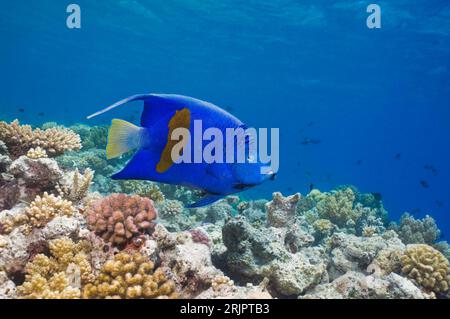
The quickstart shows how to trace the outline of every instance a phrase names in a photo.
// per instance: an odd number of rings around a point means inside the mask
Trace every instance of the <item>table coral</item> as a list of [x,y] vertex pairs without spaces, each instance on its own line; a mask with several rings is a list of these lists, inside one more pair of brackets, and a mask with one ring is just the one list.
[[130,242],[133,238],[142,234],[154,226],[152,221],[157,217],[157,211],[150,199],[141,197],[136,195],[113,194],[94,203],[87,211],[87,221],[89,229],[93,231],[105,240],[110,242],[115,245],[122,245]]
[[429,245],[423,244],[415,244],[411,245],[408,245],[403,256],[401,257],[402,267],[402,273],[406,274],[408,278],[413,279],[418,284],[426,289],[436,292],[444,292],[449,289],[450,279],[450,269],[448,260],[438,251]]
[[13,157],[18,157],[27,153],[30,148],[39,147],[46,150],[48,156],[55,156],[60,155],[69,150],[77,150],[81,148],[81,143],[80,136],[69,129],[58,127],[54,127],[43,130],[39,128],[33,130],[31,126],[27,125],[20,125],[19,121],[16,120],[9,124],[2,121],[0,123],[0,139],[4,141],[7,146],[10,153]]
[[25,268],[25,282],[17,288],[20,297],[28,299],[68,299],[79,298],[81,295],[81,286],[94,280],[91,266],[89,262],[89,246],[84,242],[74,243],[71,239],[65,237],[58,239],[49,242],[50,257],[40,253],[34,257],[32,261],[27,264]]
[[167,278],[162,268],[155,269],[154,264],[144,256],[138,253],[132,254],[121,252],[105,263],[102,268],[94,283],[88,284],[84,287],[83,294],[83,298],[119,298],[126,299],[168,297],[173,298],[179,296],[175,290],[175,283]]

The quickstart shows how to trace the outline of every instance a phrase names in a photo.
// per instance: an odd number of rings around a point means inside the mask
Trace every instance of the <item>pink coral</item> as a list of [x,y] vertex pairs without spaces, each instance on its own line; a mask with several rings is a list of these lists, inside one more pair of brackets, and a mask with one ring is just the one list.
[[152,200],[136,195],[131,196],[123,194],[113,194],[94,203],[87,211],[87,220],[89,229],[93,231],[105,240],[110,242],[115,245],[124,245],[131,242],[134,238],[141,235],[147,230],[151,229],[154,225],[152,221],[157,217],[157,211],[154,206]]
[[190,230],[190,232],[193,242],[203,244],[209,247],[210,247],[210,239],[207,233],[204,231],[198,228]]

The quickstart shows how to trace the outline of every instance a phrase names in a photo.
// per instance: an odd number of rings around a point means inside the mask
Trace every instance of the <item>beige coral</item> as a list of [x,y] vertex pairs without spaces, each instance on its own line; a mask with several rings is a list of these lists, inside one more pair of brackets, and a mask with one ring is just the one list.
[[175,299],[178,295],[175,289],[175,283],[171,280],[167,280],[166,276],[162,268],[154,269],[154,264],[144,256],[139,253],[129,254],[131,253],[121,252],[105,263],[94,283],[88,284],[84,287],[83,294],[83,298],[117,298],[126,299],[167,297]]
[[38,146],[39,147],[29,149],[26,155],[27,157],[31,159],[48,158],[47,152],[42,148]]
[[81,286],[93,281],[95,277],[92,273],[92,268],[89,261],[89,245],[85,242],[74,243],[71,239],[65,237],[53,240],[49,243],[50,257],[42,254],[38,254],[25,266],[25,282],[17,288],[21,298],[32,299],[67,299],[80,298],[81,294]]
[[94,171],[87,167],[83,174],[80,174],[79,170],[75,169],[71,175],[71,181],[65,185],[58,185],[57,189],[62,197],[66,198],[74,202],[78,202],[85,198],[87,195],[94,176]]
[[0,140],[3,140],[7,146],[10,153],[13,157],[18,157],[27,153],[30,149],[39,147],[45,150],[48,156],[55,156],[63,154],[66,151],[73,150],[77,150],[81,148],[81,140],[79,135],[69,129],[58,127],[54,127],[43,130],[38,128],[33,130],[30,125],[20,125],[19,121],[15,120],[9,124],[0,120]]
[[113,194],[94,203],[87,211],[87,221],[89,229],[93,231],[105,240],[117,245],[123,245],[140,235],[153,226],[153,220],[157,217],[157,212],[153,205],[153,203],[150,199],[141,197],[137,195]]
[[423,244],[415,244],[411,245],[408,245],[401,259],[402,267],[402,272],[415,281],[424,288],[436,292],[444,292],[449,290],[450,278],[450,272],[449,263],[444,255],[429,245]]
[[160,207],[160,212],[161,216],[167,218],[174,217],[182,213],[184,209],[183,203],[180,201],[176,200],[172,200],[166,199],[162,204]]
[[318,213],[321,218],[328,219],[335,224],[339,226],[344,226],[350,221],[356,221],[359,216],[359,212],[353,209],[353,205],[356,197],[351,188],[347,188],[342,190],[336,191],[329,195],[321,199],[316,206]]
[[32,226],[37,227],[43,227],[56,216],[71,216],[75,213],[75,209],[70,201],[65,200],[58,196],[51,194],[45,193],[41,196],[37,196],[34,200],[26,210],[26,215],[28,219]]

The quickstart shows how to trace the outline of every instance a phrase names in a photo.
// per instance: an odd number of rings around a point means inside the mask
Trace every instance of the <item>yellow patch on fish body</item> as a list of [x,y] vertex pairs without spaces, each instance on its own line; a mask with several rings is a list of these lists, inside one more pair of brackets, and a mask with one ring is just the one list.
[[[163,151],[161,154],[160,159],[155,170],[159,173],[163,173],[169,169],[174,163],[178,158],[182,154],[178,154],[177,158],[172,158],[172,148],[180,142],[171,139],[172,133],[175,129],[180,128],[184,128],[189,130],[191,121],[189,109],[185,108],[179,111],[177,110],[175,114],[171,119],[168,124],[169,130],[167,142]],[[182,149],[188,142],[188,140],[182,140]]]

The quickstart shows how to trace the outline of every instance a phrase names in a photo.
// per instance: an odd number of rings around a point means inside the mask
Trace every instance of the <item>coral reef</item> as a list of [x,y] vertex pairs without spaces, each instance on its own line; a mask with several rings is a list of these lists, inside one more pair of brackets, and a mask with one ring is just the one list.
[[106,198],[99,200],[86,211],[88,227],[105,240],[117,245],[121,245],[126,243],[148,230],[153,226],[152,222],[157,216],[157,212],[153,205],[153,203],[150,199],[141,197],[136,195],[130,196],[122,194],[113,194]]
[[388,217],[380,194],[359,192],[355,187],[346,185],[324,193],[315,188],[305,195],[274,192],[271,200],[262,199],[252,200],[238,196],[229,196],[209,206],[191,209],[185,207],[204,195],[201,191],[179,186],[132,180],[113,181],[108,177],[122,167],[131,155],[108,161],[104,150],[107,134],[106,126],[93,127],[77,124],[68,129],[51,121],[36,129],[15,121],[11,123],[0,122],[0,298],[247,298],[364,298],[450,298],[449,244],[440,238],[440,232],[431,216],[419,220],[406,213],[397,224],[388,225]]
[[155,268],[154,263],[140,253],[128,254],[130,253],[122,252],[113,257],[113,259],[109,260],[104,264],[94,282],[86,285],[83,290],[83,298],[97,298],[102,299],[106,298],[121,299],[152,298],[162,297],[175,298],[179,295],[175,290],[175,283],[167,278],[163,268]]
[[449,289],[450,279],[450,272],[449,261],[440,252],[428,245],[424,244],[412,244],[407,246],[403,256],[401,258],[402,268],[402,272],[406,274],[408,278],[411,278],[421,286],[435,292],[444,292]]
[[89,260],[86,242],[74,243],[70,238],[61,238],[50,241],[49,245],[50,257],[43,254],[39,254],[34,257],[32,261],[27,264],[25,268],[25,281],[22,285],[17,287],[18,294],[21,298],[34,299],[70,299],[79,298],[81,294],[81,285],[89,282],[94,279],[91,266]]
[[296,208],[297,204],[300,199],[300,193],[284,198],[281,193],[277,192],[273,194],[273,200],[266,204],[267,216],[267,222],[269,226],[278,227],[285,227],[290,224],[294,222],[296,212]]
[[399,235],[402,241],[406,244],[433,244],[440,236],[440,231],[437,226],[433,218],[427,215],[426,217],[421,220],[416,219],[408,213],[404,213],[401,218],[399,225],[393,224],[391,228],[395,230]]
[[32,226],[37,227],[43,227],[50,221],[57,216],[71,216],[75,213],[75,209],[70,201],[64,200],[60,197],[58,197],[44,193],[42,197],[38,195],[26,210],[26,222],[29,222]]
[[80,136],[69,129],[56,127],[49,128],[43,130],[39,128],[33,130],[31,126],[27,125],[20,125],[19,121],[16,120],[9,124],[2,121],[0,123],[0,138],[7,146],[10,154],[14,157],[18,157],[27,153],[32,148],[39,147],[45,150],[49,156],[55,156],[63,154],[66,151],[73,150],[77,150],[81,148],[81,143]]

